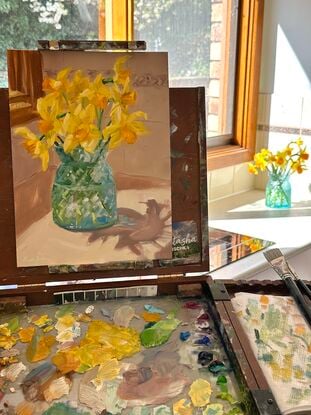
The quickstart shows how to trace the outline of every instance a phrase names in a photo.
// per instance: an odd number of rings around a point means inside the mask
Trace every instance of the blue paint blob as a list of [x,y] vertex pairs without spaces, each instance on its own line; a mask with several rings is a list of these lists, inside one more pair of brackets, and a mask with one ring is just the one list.
[[181,332],[180,335],[180,340],[182,341],[186,341],[191,335],[189,331],[184,331],[186,332]]
[[165,312],[161,309],[152,305],[148,304],[145,304],[144,307],[147,312],[159,314],[165,314]]
[[216,374],[226,371],[228,371],[227,370],[224,363],[222,361],[216,360],[214,361],[213,361],[209,364],[208,369],[211,373]]
[[210,345],[211,342],[208,336],[204,336],[201,338],[196,340],[195,343],[195,344],[200,345]]

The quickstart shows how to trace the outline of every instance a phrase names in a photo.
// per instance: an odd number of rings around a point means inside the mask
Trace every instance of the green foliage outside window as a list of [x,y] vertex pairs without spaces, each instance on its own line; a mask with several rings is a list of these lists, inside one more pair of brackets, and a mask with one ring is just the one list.
[[6,50],[11,48],[18,49],[37,49],[37,40],[42,39],[96,39],[98,36],[97,15],[98,11],[97,6],[97,0],[72,1],[56,0],[0,0],[0,22],[1,26],[0,37],[0,86],[4,86],[6,82]]

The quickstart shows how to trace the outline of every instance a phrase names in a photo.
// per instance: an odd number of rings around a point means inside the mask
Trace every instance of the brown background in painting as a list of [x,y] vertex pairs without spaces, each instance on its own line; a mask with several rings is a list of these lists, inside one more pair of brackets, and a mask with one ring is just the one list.
[[[204,91],[200,88],[177,88],[170,90],[170,106],[172,111],[171,120],[177,127],[176,131],[171,137],[172,161],[172,188],[173,222],[189,220],[194,220],[197,224],[200,238],[204,239],[204,260],[197,264],[174,266],[158,267],[156,263],[154,268],[101,271],[71,273],[49,274],[47,267],[38,267],[16,268],[16,259],[13,189],[8,96],[8,90],[0,88],[0,129],[1,133],[0,146],[0,227],[1,231],[0,240],[0,284],[16,284],[20,285],[40,284],[36,287],[20,288],[11,292],[13,294],[35,291],[46,291],[44,284],[48,281],[60,281],[92,279],[108,276],[130,276],[136,275],[159,274],[171,274],[200,271],[208,271],[208,260],[206,240],[207,236],[207,195],[205,147],[204,118],[202,111],[204,100]],[[186,162],[189,166],[186,173],[184,168]],[[200,232],[202,225],[205,230],[204,235]],[[60,287],[48,289],[59,291]],[[10,291],[2,291],[3,296]],[[200,221],[203,214],[205,219]],[[190,134],[192,139],[187,138]]]

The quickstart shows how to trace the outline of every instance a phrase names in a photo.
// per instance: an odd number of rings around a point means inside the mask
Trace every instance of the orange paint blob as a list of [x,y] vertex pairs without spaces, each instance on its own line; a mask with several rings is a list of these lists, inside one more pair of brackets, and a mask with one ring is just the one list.
[[157,313],[155,313],[143,312],[141,315],[143,319],[147,322],[157,322],[161,320],[161,315]]
[[263,295],[261,295],[260,299],[260,303],[264,305],[268,305],[269,303],[269,298],[267,296]]

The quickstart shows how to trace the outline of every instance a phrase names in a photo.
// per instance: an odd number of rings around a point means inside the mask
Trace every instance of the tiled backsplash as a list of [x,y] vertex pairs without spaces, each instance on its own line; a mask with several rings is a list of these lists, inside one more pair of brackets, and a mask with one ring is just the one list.
[[208,197],[210,201],[212,201],[226,197],[231,195],[236,194],[250,190],[254,189],[254,177],[248,173],[247,167],[247,163],[237,165],[215,170],[208,172]]

